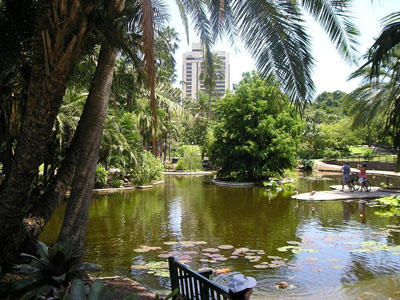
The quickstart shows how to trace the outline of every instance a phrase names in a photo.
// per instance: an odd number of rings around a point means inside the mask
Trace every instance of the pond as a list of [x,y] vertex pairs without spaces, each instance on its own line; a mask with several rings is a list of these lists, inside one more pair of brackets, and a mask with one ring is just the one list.
[[[212,276],[213,280],[225,286],[232,274],[239,272],[255,277],[259,281],[251,299],[283,299],[287,298],[306,299],[314,298],[369,299],[400,298],[400,219],[396,217],[381,217],[375,214],[380,208],[370,207],[357,201],[302,202],[290,199],[290,194],[284,192],[272,193],[261,187],[247,188],[231,188],[212,185],[210,177],[178,177],[166,176],[165,183],[152,189],[99,197],[92,200],[86,239],[89,262],[101,264],[103,268],[102,276],[118,275],[131,277],[153,290],[165,290],[169,288],[169,280],[161,262],[167,261],[159,256],[171,254],[178,256],[194,269],[210,267],[216,270],[229,268],[230,272]],[[295,185],[300,193],[315,190],[328,190],[329,186],[341,183],[338,175],[325,175],[321,177],[304,177],[300,175]],[[55,241],[61,226],[66,204],[63,202],[41,235],[41,240],[50,244]],[[292,289],[280,290],[275,288],[276,282],[286,281]],[[222,245],[232,245],[234,249],[222,249],[216,252],[206,248],[216,248]],[[387,180],[379,177],[370,179],[374,185]],[[161,247],[147,252],[148,248],[139,246]],[[241,251],[234,251],[239,248],[248,248]]]

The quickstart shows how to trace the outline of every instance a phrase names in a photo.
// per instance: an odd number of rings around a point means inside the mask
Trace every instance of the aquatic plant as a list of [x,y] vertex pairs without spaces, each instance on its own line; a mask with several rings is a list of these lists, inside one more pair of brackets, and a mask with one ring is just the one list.
[[395,196],[397,197],[385,197],[377,199],[376,198],[376,202],[385,206],[386,207],[382,209],[385,211],[376,211],[375,214],[379,216],[385,217],[400,216],[400,196]]

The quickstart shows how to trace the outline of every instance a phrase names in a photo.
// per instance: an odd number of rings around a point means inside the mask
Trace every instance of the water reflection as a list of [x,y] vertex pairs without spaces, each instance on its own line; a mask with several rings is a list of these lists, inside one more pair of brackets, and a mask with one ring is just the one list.
[[[145,270],[131,270],[130,266],[158,261],[159,252],[138,253],[133,250],[143,245],[160,246],[165,251],[191,251],[193,259],[189,264],[195,269],[208,266],[218,269],[229,267],[233,272],[240,272],[256,277],[259,283],[254,295],[254,299],[277,298],[353,298],[370,290],[366,288],[368,282],[376,286],[372,291],[378,297],[395,297],[399,286],[397,275],[400,270],[400,255],[394,251],[357,252],[363,242],[374,241],[388,245],[400,245],[399,232],[389,232],[387,225],[399,225],[398,217],[382,218],[375,215],[375,209],[355,201],[304,202],[291,200],[289,194],[268,192],[263,188],[230,188],[213,186],[208,177],[177,178],[167,176],[165,185],[158,186],[151,190],[117,194],[92,199],[86,242],[89,253],[89,261],[101,264],[105,275],[117,275],[130,276],[154,289],[169,287],[168,278],[156,277]],[[200,262],[201,244],[189,248],[183,244],[167,246],[162,243],[168,241],[207,241],[206,247],[216,247],[223,244],[230,244],[237,248],[243,247],[266,252],[258,263],[245,258],[231,259],[214,263]],[[295,187],[301,192],[314,190],[326,190],[331,185],[340,183],[340,176],[332,174],[324,177],[300,177]],[[47,242],[56,241],[65,209],[64,203],[54,216],[40,238]],[[254,265],[275,260],[269,257],[279,256],[286,261],[286,266],[278,268],[256,269]],[[298,287],[296,289],[281,291],[274,288],[275,283],[283,280]],[[302,242],[301,251],[288,250],[283,252],[279,250],[289,242]],[[225,285],[231,275],[223,274],[212,278]],[[377,288],[374,279],[385,278],[382,288]],[[378,177],[369,179],[375,184],[386,180]],[[220,250],[228,258],[233,250]]]

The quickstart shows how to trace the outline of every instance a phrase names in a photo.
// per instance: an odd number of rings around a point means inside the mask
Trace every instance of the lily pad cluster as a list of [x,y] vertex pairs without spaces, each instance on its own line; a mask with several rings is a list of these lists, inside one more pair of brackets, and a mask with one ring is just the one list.
[[317,249],[313,248],[308,248],[306,243],[304,243],[297,241],[287,241],[288,246],[285,246],[277,248],[278,251],[283,252],[288,252],[289,250],[293,253],[299,253],[306,252],[310,253],[317,252]]
[[152,274],[159,277],[169,277],[169,273],[168,262],[164,261],[160,261],[156,262],[152,261],[148,263],[140,265],[133,265],[131,266],[131,270],[148,270],[147,272],[148,274]]
[[386,243],[375,241],[365,241],[363,242],[362,242],[359,248],[353,249],[350,251],[353,252],[372,253],[376,253],[380,251],[386,251],[391,252],[391,253],[396,255],[400,255],[400,246],[391,246],[386,244]]

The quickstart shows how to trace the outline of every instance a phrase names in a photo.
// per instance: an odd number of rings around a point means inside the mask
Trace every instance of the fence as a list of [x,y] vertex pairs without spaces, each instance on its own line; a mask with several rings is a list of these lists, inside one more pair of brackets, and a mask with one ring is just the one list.
[[176,299],[182,299],[181,296],[183,299],[194,300],[226,300],[230,299],[228,291],[223,287],[207,278],[210,274],[210,272],[196,272],[190,269],[186,266],[176,261],[174,257],[169,257],[169,267],[172,291],[178,288],[180,296],[173,298]]
[[341,155],[338,159],[342,160],[346,160],[354,162],[358,162],[369,161],[375,162],[390,163],[395,163],[396,161],[396,155],[374,155],[370,156],[360,155]]

